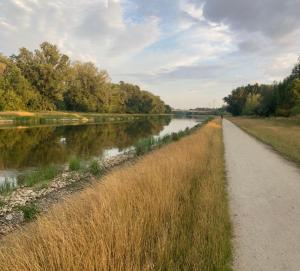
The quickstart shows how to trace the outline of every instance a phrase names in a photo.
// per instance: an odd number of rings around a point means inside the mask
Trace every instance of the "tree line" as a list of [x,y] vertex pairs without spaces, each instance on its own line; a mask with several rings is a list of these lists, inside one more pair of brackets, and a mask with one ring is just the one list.
[[294,67],[290,75],[280,82],[275,82],[272,84],[251,84],[234,89],[231,94],[224,98],[227,105],[227,111],[236,116],[243,115],[273,116],[283,116],[287,117],[293,115],[300,114],[300,57],[298,62]]
[[147,91],[141,89],[139,86],[123,82],[122,81],[118,84],[112,83],[107,72],[99,69],[92,62],[82,62],[78,61],[72,62],[68,56],[61,53],[56,45],[45,42],[33,52],[25,48],[21,48],[18,54],[7,57],[0,53],[0,111],[28,110],[29,111],[50,111],[54,110],[88,112],[111,113],[150,113],[154,114],[171,112],[171,108],[167,105],[157,96]]

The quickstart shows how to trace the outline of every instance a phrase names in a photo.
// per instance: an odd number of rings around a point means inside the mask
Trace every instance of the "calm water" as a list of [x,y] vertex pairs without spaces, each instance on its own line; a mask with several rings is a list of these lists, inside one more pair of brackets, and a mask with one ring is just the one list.
[[173,132],[177,132],[187,127],[191,128],[206,118],[198,119],[172,119],[168,117],[156,119],[148,119],[131,122],[127,122],[83,125],[42,127],[34,128],[18,128],[0,129],[0,184],[9,179],[14,179],[20,173],[29,169],[37,167],[46,166],[51,164],[64,165],[74,156],[84,160],[88,160],[94,157],[104,158],[104,157],[116,155],[134,145],[139,139],[151,136],[162,136]]

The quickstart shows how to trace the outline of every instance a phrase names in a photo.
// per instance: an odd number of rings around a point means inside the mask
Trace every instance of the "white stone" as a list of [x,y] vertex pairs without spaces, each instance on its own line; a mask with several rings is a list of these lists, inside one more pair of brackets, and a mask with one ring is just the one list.
[[13,217],[13,215],[12,214],[8,214],[6,217],[6,220],[11,221]]

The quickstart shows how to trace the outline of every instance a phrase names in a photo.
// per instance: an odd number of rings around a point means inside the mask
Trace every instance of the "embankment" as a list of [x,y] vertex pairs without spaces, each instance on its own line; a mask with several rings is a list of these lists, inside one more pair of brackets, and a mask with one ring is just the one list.
[[48,214],[40,217],[20,231],[7,236],[2,242],[0,248],[0,265],[2,271],[15,270],[160,270],[227,270],[231,254],[230,245],[230,227],[227,204],[224,167],[222,133],[220,123],[214,120],[192,134],[140,158],[135,164],[115,171],[105,177],[103,181],[73,196],[50,210]]

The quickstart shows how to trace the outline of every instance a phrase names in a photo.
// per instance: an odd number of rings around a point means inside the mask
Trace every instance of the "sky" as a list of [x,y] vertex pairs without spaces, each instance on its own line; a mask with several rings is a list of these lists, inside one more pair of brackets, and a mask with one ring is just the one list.
[[113,82],[124,81],[140,85],[142,89],[148,90],[158,95],[167,103],[176,108],[214,107],[222,105],[222,98],[229,94],[236,87],[250,83],[269,83],[280,80],[289,74],[300,55],[300,0],[124,0],[0,0],[0,52],[6,55],[16,54],[19,48],[24,47],[34,51],[43,41],[55,43],[63,53],[68,54],[73,60],[92,61],[101,69],[107,70]]

